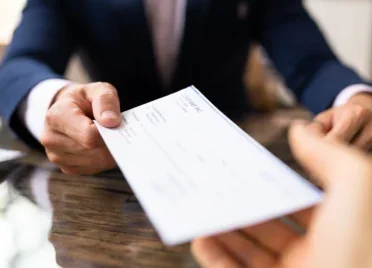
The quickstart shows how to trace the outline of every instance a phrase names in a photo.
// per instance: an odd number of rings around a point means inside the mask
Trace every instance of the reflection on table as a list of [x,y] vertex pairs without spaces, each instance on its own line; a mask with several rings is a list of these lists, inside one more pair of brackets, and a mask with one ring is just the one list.
[[56,255],[54,247],[49,241],[49,236],[52,226],[52,205],[49,199],[48,188],[48,183],[50,172],[40,169],[25,165],[9,165],[1,170],[4,181],[0,183],[0,235],[1,239],[0,246],[1,250],[0,261],[0,267],[6,268],[51,267],[59,267],[56,262]]

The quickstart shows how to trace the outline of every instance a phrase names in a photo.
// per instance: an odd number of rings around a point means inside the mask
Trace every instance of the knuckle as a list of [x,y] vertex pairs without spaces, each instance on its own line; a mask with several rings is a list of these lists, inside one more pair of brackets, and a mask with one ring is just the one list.
[[85,147],[83,148],[90,149],[88,150],[93,149],[95,148],[95,144],[96,144],[95,140],[90,137],[92,136],[84,136],[83,139],[82,145]]
[[103,83],[100,84],[100,95],[112,97],[116,97],[117,95],[117,89],[116,91],[115,87],[108,83],[103,82]]
[[44,131],[41,136],[40,138],[40,142],[43,146],[47,148],[48,147],[52,145],[53,144],[53,140],[50,136],[46,131]]
[[73,83],[69,85],[68,85],[59,91],[56,96],[56,103],[58,103],[68,100],[74,99],[79,96],[84,96],[84,86],[86,85],[81,84]]
[[104,89],[106,89],[110,91],[116,91],[115,87],[111,84],[106,82],[99,82],[99,86]]
[[218,254],[220,255],[215,255],[214,258],[210,259],[211,267],[231,267],[231,263],[226,255],[227,254]]
[[102,88],[106,85],[104,84],[109,84],[105,82],[96,82],[92,84],[94,87]]
[[362,118],[367,116],[369,112],[370,111],[366,108],[362,106],[358,106],[360,105],[354,107],[354,113],[357,118]]
[[85,88],[86,88],[85,84],[72,84],[74,85],[70,85],[72,86],[66,90],[67,95],[77,95],[81,96],[80,95],[84,96],[85,94]]
[[85,87],[81,86],[80,87],[76,87],[72,92],[73,95],[78,96],[85,96]]
[[97,146],[99,142],[99,138],[97,134],[89,128],[90,129],[86,129],[88,130],[83,131],[82,138],[82,145],[87,149],[95,149]]
[[101,168],[106,169],[110,169],[115,167],[116,165],[116,163],[107,149],[103,148],[105,149],[100,149],[100,152],[98,153],[100,162],[99,165]]
[[55,164],[59,164],[62,163],[62,159],[63,159],[62,157],[56,154],[51,152],[47,152],[47,154],[49,161]]
[[80,108],[76,107],[72,107],[70,110],[70,112],[72,116],[79,116],[84,114]]
[[53,124],[53,123],[55,119],[55,114],[54,107],[52,107],[47,111],[45,119],[46,124],[50,125]]

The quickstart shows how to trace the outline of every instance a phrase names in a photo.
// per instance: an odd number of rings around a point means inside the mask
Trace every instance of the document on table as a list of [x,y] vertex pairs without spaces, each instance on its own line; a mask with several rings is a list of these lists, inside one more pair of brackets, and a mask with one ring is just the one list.
[[243,131],[207,100],[195,87],[191,86],[183,90],[122,113],[122,125],[115,129],[108,129],[96,124],[109,149],[151,221],[166,245],[174,245],[187,242],[197,237],[211,235],[259,223],[309,207],[321,201],[322,192],[288,167]]

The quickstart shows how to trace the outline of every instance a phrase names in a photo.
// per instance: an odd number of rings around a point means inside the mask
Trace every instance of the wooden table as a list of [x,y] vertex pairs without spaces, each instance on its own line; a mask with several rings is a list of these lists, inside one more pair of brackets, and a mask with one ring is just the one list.
[[[68,176],[60,173],[47,163],[44,158],[37,155],[32,154],[17,165],[26,165],[16,177],[18,188],[27,196],[40,203],[41,197],[35,197],[35,188],[32,192],[26,182],[28,174],[33,174],[39,170],[47,172],[49,188],[48,192],[53,209],[53,225],[50,239],[56,249],[58,264],[65,268],[106,267],[157,267],[161,268],[190,267],[198,267],[191,256],[188,245],[171,248],[167,248],[162,244],[125,180],[121,177],[114,174],[108,174],[92,177]],[[270,115],[257,115],[248,117],[238,124],[245,130],[285,162],[296,169],[297,168],[289,150],[286,137],[287,127],[294,118],[308,118],[308,113],[300,109],[282,110]]]

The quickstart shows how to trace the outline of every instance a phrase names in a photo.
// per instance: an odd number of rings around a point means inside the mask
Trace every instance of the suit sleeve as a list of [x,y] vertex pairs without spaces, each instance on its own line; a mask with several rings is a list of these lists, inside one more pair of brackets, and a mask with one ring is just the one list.
[[32,88],[42,81],[53,78],[62,78],[69,58],[76,46],[76,41],[68,24],[59,0],[29,0],[26,5],[20,24],[14,34],[12,42],[8,48],[3,61],[0,67],[0,115],[10,126],[12,132],[29,144],[35,145],[35,141],[23,125],[18,120],[16,111],[21,102]]
[[314,113],[316,114],[331,107],[337,95],[345,88],[351,85],[365,83],[353,70],[344,65],[339,61],[331,50],[324,37],[315,23],[304,8],[301,0],[270,0],[264,12],[264,18],[259,36],[259,40],[267,52],[269,56],[278,70],[284,77],[289,88],[293,90],[298,99]]

